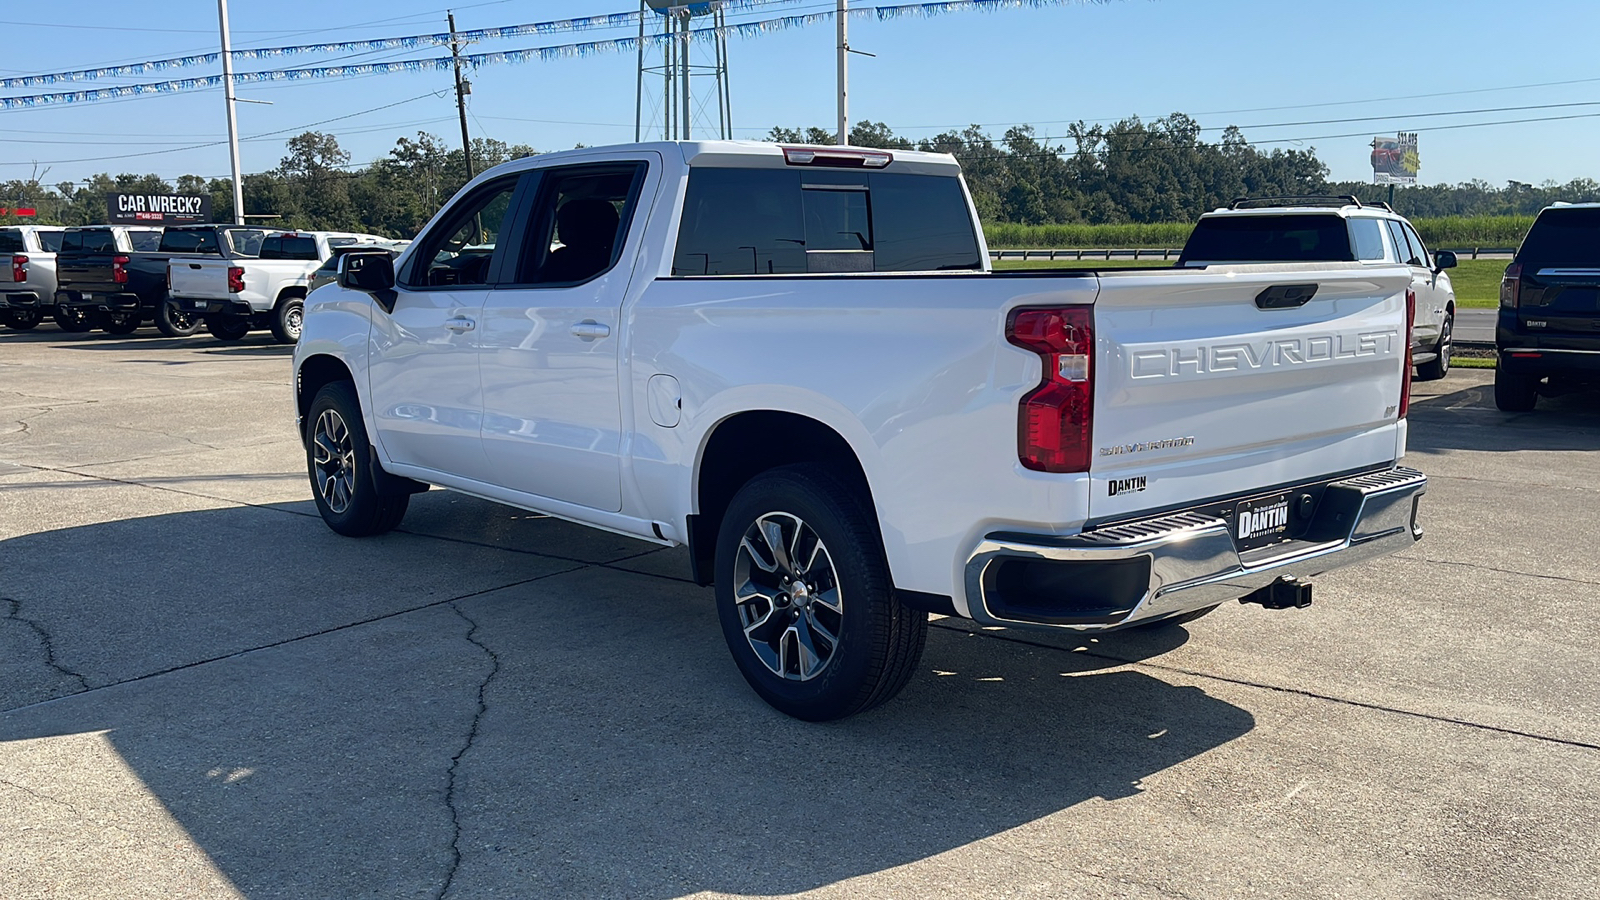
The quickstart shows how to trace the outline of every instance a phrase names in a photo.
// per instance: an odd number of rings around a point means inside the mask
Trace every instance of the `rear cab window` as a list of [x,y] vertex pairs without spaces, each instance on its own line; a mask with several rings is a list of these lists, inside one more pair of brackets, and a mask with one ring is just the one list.
[[136,252],[149,252],[159,250],[162,238],[162,231],[135,231],[128,234],[129,242],[132,250]]
[[173,230],[163,233],[159,246],[159,252],[205,254],[220,254],[220,247],[215,230]]
[[286,260],[314,261],[319,260],[315,237],[307,235],[270,235],[262,240],[259,257],[264,260],[275,259]]
[[64,237],[62,247],[63,251],[89,254],[100,253],[113,253],[117,251],[115,236],[108,228],[68,232]]
[[0,229],[0,253],[9,254],[16,254],[28,252],[23,233],[16,229]]
[[706,166],[691,169],[673,264],[673,276],[734,275],[786,275],[816,273],[982,270],[982,258],[967,202],[958,177],[839,169],[722,168]]
[[1219,215],[1202,218],[1196,225],[1177,264],[1283,262],[1342,262],[1355,260],[1351,232],[1342,216],[1331,213],[1247,215]]

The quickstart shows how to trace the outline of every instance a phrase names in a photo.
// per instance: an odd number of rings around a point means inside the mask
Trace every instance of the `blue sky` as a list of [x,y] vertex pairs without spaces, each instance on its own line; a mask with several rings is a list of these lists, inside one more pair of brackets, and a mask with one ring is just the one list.
[[[870,117],[914,138],[980,122],[997,136],[1013,123],[1033,123],[1041,135],[1064,135],[1067,122],[1186,112],[1214,131],[1233,123],[1263,147],[1315,148],[1337,178],[1368,179],[1370,135],[1418,130],[1424,183],[1600,178],[1600,75],[1581,49],[1559,50],[1554,36],[1600,33],[1600,4],[1589,0],[1527,0],[1519,4],[1455,0],[1124,0],[1109,3],[852,23],[851,45],[878,55],[852,59],[852,121]],[[227,147],[181,148],[226,138],[221,89],[206,91],[28,110],[0,110],[0,180],[27,176],[36,160],[50,184],[102,171],[226,176]],[[240,87],[240,97],[272,102],[238,106],[242,136],[290,130],[242,145],[245,172],[271,168],[283,154],[283,138],[308,126],[336,134],[357,163],[381,156],[401,137],[426,129],[453,144],[460,141],[448,71]],[[0,75],[12,76],[162,58],[217,49],[214,0],[157,0],[141,3],[74,0],[55,4],[9,4],[0,15]],[[546,150],[632,140],[635,57],[629,53],[545,62],[484,67],[472,75],[472,133]],[[834,37],[831,24],[730,41],[732,110],[738,136],[759,137],[775,124],[832,126],[834,118]],[[236,49],[444,31],[445,7],[436,0],[325,3],[302,0],[232,0],[230,12]],[[454,6],[458,27],[468,29],[624,11],[638,0],[463,0]],[[605,39],[618,31],[488,41],[472,52]],[[303,56],[240,63],[239,71],[326,65],[329,57]],[[834,0],[798,0],[787,6],[739,17],[745,20],[831,8]],[[214,73],[214,68],[80,83],[65,90]],[[428,51],[370,54],[346,62],[439,55]],[[1577,115],[1564,121],[1450,127]],[[58,88],[0,90],[0,97],[40,93]],[[852,5],[880,5],[895,0],[852,0]]]

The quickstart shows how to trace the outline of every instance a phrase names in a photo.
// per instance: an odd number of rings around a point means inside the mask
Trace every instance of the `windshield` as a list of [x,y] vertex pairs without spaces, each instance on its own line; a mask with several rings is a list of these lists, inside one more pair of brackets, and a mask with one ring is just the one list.
[[1544,210],[1538,217],[1517,253],[1516,261],[1529,268],[1600,268],[1600,208],[1557,208]]
[[1352,261],[1354,257],[1344,219],[1334,214],[1293,214],[1289,215],[1237,215],[1203,218],[1197,224],[1180,258],[1179,265],[1198,263],[1311,262]]

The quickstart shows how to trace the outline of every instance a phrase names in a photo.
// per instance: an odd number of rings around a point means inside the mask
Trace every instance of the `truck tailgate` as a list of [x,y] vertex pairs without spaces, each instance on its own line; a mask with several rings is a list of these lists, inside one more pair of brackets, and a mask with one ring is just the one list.
[[1096,360],[1090,517],[1106,521],[1244,495],[1393,463],[1397,456],[1398,408],[1407,361],[1405,319],[1410,270],[1398,267],[1363,268],[1358,263],[1209,267],[1205,273],[1102,273],[1094,311]]
[[168,265],[169,296],[175,299],[225,299],[229,298],[227,271],[232,262],[224,259],[209,260],[179,259],[174,258]]

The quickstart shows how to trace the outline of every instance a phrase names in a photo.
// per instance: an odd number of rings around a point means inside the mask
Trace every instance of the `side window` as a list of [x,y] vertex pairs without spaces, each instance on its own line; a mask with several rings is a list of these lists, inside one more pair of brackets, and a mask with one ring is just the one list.
[[497,180],[481,187],[448,211],[446,217],[421,237],[405,277],[405,283],[412,288],[487,285],[499,238],[507,225],[512,200],[522,176],[517,175]]
[[565,285],[581,283],[603,274],[616,264],[635,208],[637,190],[646,168],[642,162],[552,168],[541,171],[540,188],[529,214],[528,226],[515,280],[517,284]]
[[264,233],[257,230],[251,230],[231,229],[226,232],[229,244],[233,252],[238,255],[253,257],[259,256],[263,243]]
[[0,230],[0,253],[22,253],[27,252],[22,232],[14,229]]
[[159,248],[162,234],[156,231],[129,232],[129,239],[132,250],[136,252],[145,252],[154,251]]
[[1409,265],[1422,265],[1417,260],[1417,251],[1410,243],[1408,238],[1398,222],[1391,220],[1386,220],[1387,227],[1395,244],[1400,262]]
[[1349,226],[1357,260],[1366,261],[1382,261],[1386,259],[1385,246],[1387,240],[1380,219],[1357,217],[1348,219]]
[[1417,257],[1421,261],[1412,263],[1431,268],[1433,264],[1431,256],[1422,241],[1420,237],[1409,223],[1401,223],[1407,236],[1410,240]]
[[688,183],[672,271],[675,276],[714,275],[794,274],[807,272],[806,231],[802,206],[800,173],[796,170],[711,168],[692,168]]

